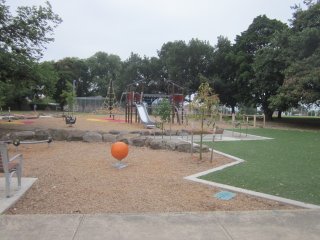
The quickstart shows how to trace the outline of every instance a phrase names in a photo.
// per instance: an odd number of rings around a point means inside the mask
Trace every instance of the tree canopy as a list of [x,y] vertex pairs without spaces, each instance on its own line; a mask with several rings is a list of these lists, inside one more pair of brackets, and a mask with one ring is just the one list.
[[114,88],[118,96],[128,90],[128,86],[134,86],[136,82],[142,83],[143,92],[152,93],[169,93],[169,87],[168,82],[173,82],[180,86],[179,90],[186,94],[197,92],[204,77],[219,97],[220,103],[234,110],[241,105],[256,107],[260,107],[270,120],[274,111],[282,112],[302,104],[319,104],[320,94],[320,1],[306,0],[304,7],[297,5],[293,7],[293,14],[289,25],[263,15],[255,17],[247,29],[238,35],[233,43],[227,38],[219,35],[216,46],[211,46],[209,42],[194,38],[187,42],[180,40],[166,42],[157,50],[158,55],[153,57],[141,56],[133,52],[128,59],[122,61],[119,56],[99,51],[87,59],[68,57],[55,62],[39,62],[46,45],[53,41],[52,35],[55,28],[63,21],[53,11],[50,3],[46,2],[44,6],[34,7],[19,7],[13,15],[4,0],[0,1],[0,105],[15,106],[19,107],[27,99],[36,101],[42,94],[64,106],[66,101],[62,94],[72,82],[76,82],[76,96],[105,96],[109,82],[113,80]]
[[53,12],[50,3],[46,1],[45,6],[34,7],[22,6],[17,8],[15,14],[10,13],[10,9],[5,0],[0,0],[0,88],[0,93],[2,97],[2,102],[20,106],[25,98],[32,98],[32,89],[42,83],[40,77],[47,73],[44,69],[45,65],[38,66],[37,60],[41,57],[46,45],[54,40],[52,36],[54,30],[58,25],[62,21],[58,15]]
[[308,104],[315,103],[319,104],[320,94],[320,23],[319,19],[320,13],[320,2],[307,1],[308,8],[305,10],[298,6],[295,7],[296,10],[291,21],[292,27],[286,37],[287,43],[279,46],[285,46],[285,57],[287,58],[288,66],[284,71],[285,77],[284,83],[278,92],[278,96],[273,99],[273,103],[276,104],[286,103],[287,107],[297,106],[299,103]]

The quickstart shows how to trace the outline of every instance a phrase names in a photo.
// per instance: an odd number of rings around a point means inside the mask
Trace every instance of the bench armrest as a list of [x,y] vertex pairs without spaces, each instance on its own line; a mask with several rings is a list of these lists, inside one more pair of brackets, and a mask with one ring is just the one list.
[[14,161],[17,159],[21,162],[19,163],[22,163],[22,158],[23,160],[22,155],[23,154],[18,154],[14,156],[9,159],[9,162]]

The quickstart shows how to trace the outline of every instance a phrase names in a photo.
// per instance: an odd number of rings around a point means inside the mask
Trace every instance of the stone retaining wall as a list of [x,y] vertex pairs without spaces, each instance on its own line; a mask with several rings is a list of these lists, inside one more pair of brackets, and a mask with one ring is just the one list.
[[[76,130],[54,129],[36,129],[31,131],[16,131],[10,132],[0,136],[0,140],[12,141],[18,139],[21,141],[30,140],[45,140],[51,137],[55,141],[72,141],[95,142],[111,142],[122,141],[130,145],[138,147],[149,147],[152,149],[164,149],[174,151],[187,152],[191,152],[191,143],[178,139],[173,139],[171,140],[154,138],[154,136],[162,135],[162,131],[152,132],[147,130],[141,131],[124,132],[113,130],[106,132],[100,132]],[[183,136],[188,135],[188,131],[183,131],[171,132],[165,132],[165,135],[174,135]],[[199,146],[193,146],[193,152],[199,152]],[[209,151],[209,148],[207,146],[203,146],[203,152]]]

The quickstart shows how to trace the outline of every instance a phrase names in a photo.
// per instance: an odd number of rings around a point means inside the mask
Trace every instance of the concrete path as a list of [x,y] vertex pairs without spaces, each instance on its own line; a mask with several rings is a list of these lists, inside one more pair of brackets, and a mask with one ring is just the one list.
[[[228,130],[224,130],[224,132],[222,135],[218,134],[215,136],[214,141],[238,141],[245,140],[243,141],[256,140],[267,140],[272,138],[262,137],[260,136],[243,133],[233,132]],[[171,136],[155,136],[155,138],[160,139],[180,139],[188,141],[191,141],[191,135],[185,136],[178,136],[175,135]],[[203,141],[207,141],[211,142],[213,139],[213,134],[204,134],[203,137]],[[193,137],[193,141],[195,142],[199,142],[200,140],[200,135],[194,135]]]
[[320,211],[316,210],[296,210],[294,211],[262,211],[238,212],[183,213],[153,214],[110,214],[88,215],[5,215],[0,215],[0,239],[5,240],[32,240],[36,239],[47,240],[96,240],[100,239],[125,240],[139,240],[146,239],[151,240],[166,239],[170,240],[185,239],[250,240],[280,239],[283,240],[300,240],[305,239],[312,240],[316,240],[320,239]]

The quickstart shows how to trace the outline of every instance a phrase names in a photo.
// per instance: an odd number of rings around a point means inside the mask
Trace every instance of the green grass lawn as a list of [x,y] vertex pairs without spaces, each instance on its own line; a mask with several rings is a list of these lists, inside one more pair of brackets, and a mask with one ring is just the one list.
[[[247,133],[256,135],[275,138],[271,140],[247,141],[223,142],[214,142],[214,149],[227,153],[245,160],[246,162],[226,169],[200,177],[203,179],[270,194],[314,204],[320,204],[320,131],[299,131],[268,129],[250,129]],[[206,143],[207,145],[212,146],[212,143]]]

